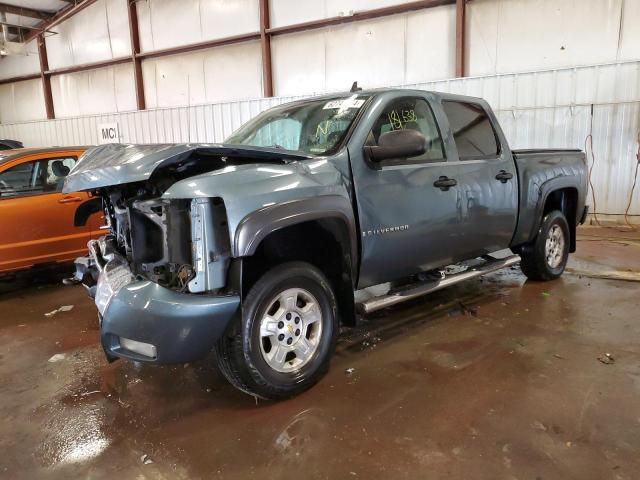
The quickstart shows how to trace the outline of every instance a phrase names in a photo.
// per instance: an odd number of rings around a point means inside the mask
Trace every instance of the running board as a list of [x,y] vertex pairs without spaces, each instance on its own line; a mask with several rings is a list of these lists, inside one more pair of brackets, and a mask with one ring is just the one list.
[[430,281],[423,283],[410,285],[403,290],[365,300],[357,305],[358,309],[361,313],[366,314],[401,303],[470,279],[478,277],[491,272],[517,264],[521,261],[520,255],[513,255],[505,258],[497,259],[490,257],[482,257],[485,258],[491,258],[485,263],[475,267],[471,267],[467,270],[463,272],[446,276],[445,278],[434,281]]

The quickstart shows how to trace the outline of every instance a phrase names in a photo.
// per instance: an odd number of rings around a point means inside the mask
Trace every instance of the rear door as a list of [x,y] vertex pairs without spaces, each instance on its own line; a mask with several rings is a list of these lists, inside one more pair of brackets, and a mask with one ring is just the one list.
[[13,162],[0,172],[0,220],[2,227],[0,234],[0,271],[9,271],[43,263],[69,261],[86,251],[86,243],[90,239],[92,222],[82,227],[74,227],[74,219],[76,208],[90,197],[85,193],[61,194],[64,177],[77,161],[77,155],[52,154],[48,156],[39,155],[37,159],[28,157]]
[[465,257],[474,257],[509,247],[515,229],[517,220],[518,196],[517,175],[513,158],[495,117],[486,103],[482,100],[472,101],[452,100],[446,99],[442,101],[442,109],[447,117],[455,148],[450,160],[457,165],[455,179],[461,200],[459,234],[460,248],[464,250]]
[[[404,277],[408,275],[451,263],[459,255],[460,242],[456,241],[460,226],[458,193],[455,188],[436,186],[442,178],[456,178],[458,166],[456,162],[447,162],[448,149],[443,140],[436,115],[443,115],[433,108],[434,97],[426,92],[421,95],[398,92],[389,92],[377,98],[367,114],[367,119],[361,122],[350,143],[350,154],[361,235],[362,256],[359,284],[360,288]],[[372,165],[362,152],[365,145],[376,145],[381,134],[396,129],[411,129],[420,131],[427,139],[428,147],[426,153],[418,157],[386,160],[382,164]]]

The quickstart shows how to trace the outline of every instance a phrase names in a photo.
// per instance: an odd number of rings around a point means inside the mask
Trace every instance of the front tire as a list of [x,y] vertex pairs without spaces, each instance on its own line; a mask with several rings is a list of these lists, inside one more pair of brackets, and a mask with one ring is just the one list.
[[522,271],[530,280],[547,281],[559,278],[565,269],[569,253],[570,235],[568,223],[563,213],[557,209],[545,215],[542,222],[535,240],[530,244],[523,246],[520,253],[522,258],[521,265]]
[[283,399],[299,394],[314,385],[327,371],[337,338],[337,302],[328,280],[320,270],[310,264],[302,262],[288,262],[265,273],[253,286],[243,301],[242,318],[238,318],[228,334],[219,339],[215,348],[220,369],[226,378],[237,388],[249,394],[266,399]]

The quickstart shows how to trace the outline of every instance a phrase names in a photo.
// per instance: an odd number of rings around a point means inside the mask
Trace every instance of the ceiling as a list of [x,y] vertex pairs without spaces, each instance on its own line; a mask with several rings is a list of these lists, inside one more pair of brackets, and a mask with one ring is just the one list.
[[62,10],[69,9],[82,0],[0,0],[0,11],[6,15],[6,24],[10,24],[8,40],[16,42],[22,41],[32,29],[31,27],[43,27],[49,19]]

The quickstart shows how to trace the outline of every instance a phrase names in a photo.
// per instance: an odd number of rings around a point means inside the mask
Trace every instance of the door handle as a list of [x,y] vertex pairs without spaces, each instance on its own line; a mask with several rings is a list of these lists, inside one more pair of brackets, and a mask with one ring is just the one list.
[[439,188],[443,191],[448,191],[450,187],[457,185],[457,181],[455,179],[451,179],[445,176],[440,176],[439,179],[434,182],[434,186]]
[[79,197],[66,197],[59,200],[58,203],[62,204],[79,202],[83,200]]
[[506,170],[501,170],[496,176],[495,178],[504,184],[505,183],[509,180],[513,178],[513,174],[505,171]]

